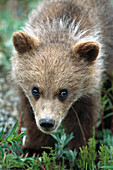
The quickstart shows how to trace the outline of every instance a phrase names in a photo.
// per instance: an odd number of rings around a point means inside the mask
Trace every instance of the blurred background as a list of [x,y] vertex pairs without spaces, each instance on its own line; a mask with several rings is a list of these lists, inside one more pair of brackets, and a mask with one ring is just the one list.
[[31,11],[38,3],[40,0],[20,0],[0,0],[0,70],[5,70],[5,71],[10,69],[10,62],[9,60],[12,54],[12,50],[13,46],[12,45],[12,35],[16,30],[20,30],[23,25],[24,27],[25,21],[28,17],[28,15]]

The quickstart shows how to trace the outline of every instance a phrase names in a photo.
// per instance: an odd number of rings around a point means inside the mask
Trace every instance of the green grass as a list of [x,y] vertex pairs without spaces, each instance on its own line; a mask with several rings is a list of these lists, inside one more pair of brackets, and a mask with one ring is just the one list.
[[[89,139],[88,145],[81,148],[79,153],[78,156],[76,150],[72,151],[67,146],[68,142],[73,138],[73,134],[67,135],[65,133],[64,129],[60,129],[59,132],[52,134],[56,141],[55,146],[55,150],[49,147],[46,147],[44,153],[43,151],[42,156],[38,156],[35,154],[31,157],[26,157],[26,155],[24,155],[22,149],[21,151],[22,140],[19,140],[25,135],[22,131],[19,135],[18,133],[18,129],[19,123],[18,121],[14,126],[9,134],[5,137],[4,132],[5,130],[3,129],[0,135],[0,168],[2,169],[21,168],[26,169],[28,168],[30,170],[34,169],[51,170],[49,169],[56,170],[65,170],[67,166],[70,170],[74,168],[74,169],[87,170],[92,170],[109,169],[113,169],[113,142],[111,146],[110,143],[103,144],[100,140],[101,143],[98,150],[96,150],[96,144],[97,142],[94,137]],[[15,152],[16,148],[21,152],[22,156],[18,156]],[[107,133],[107,137],[111,140],[113,140],[113,136]],[[50,154],[46,153],[46,149],[50,149]],[[97,154],[99,156],[99,160],[95,163],[97,158]],[[106,134],[104,134],[104,139],[106,136]]]

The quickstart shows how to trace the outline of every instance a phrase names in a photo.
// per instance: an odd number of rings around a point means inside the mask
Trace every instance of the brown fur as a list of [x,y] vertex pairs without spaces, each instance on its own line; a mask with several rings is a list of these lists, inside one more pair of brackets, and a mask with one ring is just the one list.
[[[35,10],[29,18],[28,22],[25,27],[25,32],[19,31],[13,34],[13,43],[16,50],[12,59],[12,75],[18,87],[21,101],[21,106],[24,117],[25,126],[27,127],[28,137],[28,141],[25,147],[31,149],[39,151],[42,146],[54,146],[54,141],[49,134],[55,130],[60,124],[62,120],[67,134],[73,133],[75,137],[69,144],[69,148],[78,150],[80,146],[84,145],[83,137],[74,112],[71,107],[72,105],[78,114],[85,135],[86,141],[92,136],[93,126],[95,126],[95,120],[100,110],[100,87],[103,71],[104,71],[111,75],[111,70],[108,68],[113,68],[113,65],[110,63],[113,59],[111,56],[113,55],[113,26],[111,21],[113,20],[113,13],[112,8],[109,2],[105,0],[50,0],[46,0]],[[48,131],[44,130],[38,122],[42,119],[55,119],[55,125]],[[68,89],[68,97],[64,100],[59,100],[59,92],[63,89]],[[32,91],[33,86],[39,88],[40,97],[37,99],[33,96]]]
[[39,46],[40,43],[38,39],[32,38],[34,37],[29,36],[21,31],[19,31],[13,34],[13,41],[15,48],[18,48],[18,52],[23,54],[24,53],[32,50]]

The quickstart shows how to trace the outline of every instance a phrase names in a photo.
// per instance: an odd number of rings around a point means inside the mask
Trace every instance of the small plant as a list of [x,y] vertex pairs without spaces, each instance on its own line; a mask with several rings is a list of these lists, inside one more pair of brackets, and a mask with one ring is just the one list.
[[64,159],[69,161],[69,165],[71,169],[72,168],[78,167],[77,162],[77,152],[75,149],[74,151],[67,149],[68,150],[64,152],[65,154]]
[[66,147],[68,143],[73,137],[73,133],[69,134],[71,135],[66,135],[65,131],[63,130],[65,129],[61,130],[60,130],[58,134],[57,132],[52,134],[51,133],[52,137],[56,140],[55,146],[56,156],[58,160],[66,153],[67,149]]
[[[12,166],[16,166],[16,160],[19,160],[19,158],[16,154],[15,152],[16,148],[23,154],[23,152],[20,147],[21,143],[21,140],[20,140],[25,134],[23,132],[19,134],[18,133],[18,127],[20,122],[17,122],[14,126],[11,131],[7,136],[6,138],[4,134],[5,129],[2,129],[2,131],[0,135],[0,166],[3,168],[7,168],[11,166],[12,168]],[[17,166],[18,168],[18,163]],[[20,164],[19,165],[20,167]]]
[[[19,149],[19,151],[23,154],[22,150],[20,149],[19,144],[21,145],[21,140],[20,140],[25,134],[23,132],[19,134],[18,133],[18,129],[17,129],[19,125],[19,122],[17,122],[12,129],[8,136],[5,138],[4,133],[4,129],[2,129],[2,131],[0,135],[0,148],[1,156],[4,157],[4,153],[6,153],[10,152],[8,153],[12,152],[15,156],[15,148]],[[12,146],[12,147],[10,146],[11,144]]]
[[[24,154],[20,147],[22,143],[20,139],[26,134],[22,132],[19,135],[18,131],[21,130],[18,128],[20,123],[21,122],[17,122],[12,129],[10,133],[9,133],[7,137],[5,137],[4,132],[6,130],[2,129],[0,136],[0,169],[18,168],[24,169],[35,170],[39,169],[46,170],[51,170],[49,169],[56,170],[64,170],[65,168],[64,162],[62,158],[62,163],[56,163],[56,154],[54,150],[51,149],[53,148],[48,148],[46,149],[50,149],[50,153],[48,155],[45,151],[43,152],[41,157],[39,157],[35,154],[34,153],[33,157],[27,157],[27,155],[24,155]],[[15,153],[15,149],[17,148],[23,155],[19,156]]]
[[71,169],[72,168],[76,166],[77,164],[77,152],[75,149],[74,151],[70,150],[67,146],[69,141],[72,141],[70,140],[74,138],[72,137],[74,137],[72,132],[70,135],[66,135],[65,131],[63,130],[65,129],[60,129],[60,131],[55,133],[51,134],[56,141],[55,145],[56,159],[57,161],[61,159],[61,158],[65,160],[65,161],[67,160],[69,161],[69,165]]
[[100,147],[99,154],[99,158],[100,156],[99,160],[98,167],[103,169],[104,170],[109,169],[113,169],[113,147],[110,147],[110,148],[107,146],[102,144]]
[[87,169],[90,170],[94,170],[95,168],[95,162],[97,154],[96,151],[96,142],[94,138],[95,137],[91,138],[90,137],[88,144],[88,146],[84,146],[81,148],[80,149],[79,158],[78,160],[79,164],[79,168],[82,170],[86,169],[87,170]]
[[99,165],[100,167],[104,166],[109,165],[109,161],[110,157],[108,147],[104,145],[101,145],[100,148],[99,154],[100,158]]
[[51,148],[47,147],[47,149],[50,149],[50,153],[48,155],[45,151],[41,154],[43,155],[39,158],[40,162],[39,163],[42,168],[46,170],[51,170],[49,169],[56,170],[63,170],[67,167],[64,165],[64,159],[62,159],[62,163],[63,164],[59,163],[60,164],[56,163],[56,155],[55,151]]
[[100,141],[101,143],[109,147],[112,146],[113,146],[113,137],[110,130],[108,129],[104,129],[102,133],[101,134],[102,138],[101,136],[102,139]]

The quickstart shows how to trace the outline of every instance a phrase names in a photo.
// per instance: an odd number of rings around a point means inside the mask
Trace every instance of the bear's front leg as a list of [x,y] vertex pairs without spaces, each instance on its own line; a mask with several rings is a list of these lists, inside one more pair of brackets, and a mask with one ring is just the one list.
[[[87,144],[89,138],[93,136],[93,127],[95,127],[97,116],[100,112],[100,102],[99,100],[100,98],[98,94],[97,95],[95,94],[96,95],[92,95],[84,97],[83,97],[76,102],[75,102],[73,106],[69,111],[66,118],[65,118],[63,123],[64,123],[66,129],[66,133],[69,134],[72,132],[73,132],[74,137],[69,143],[69,148],[73,150],[75,150],[73,149],[79,150],[79,147],[83,147],[82,146]],[[80,126],[77,119],[76,115],[77,113],[81,126],[80,128]],[[81,129],[82,126],[82,131]],[[76,110],[76,114],[75,112]]]
[[23,145],[23,152],[25,153],[29,153],[29,156],[32,156],[34,152],[35,153],[40,154],[45,150],[47,152],[51,151],[50,150],[42,147],[54,147],[54,140],[52,136],[50,135],[45,134],[39,130],[35,123],[36,122],[32,123],[31,123],[27,129],[28,139],[25,145],[24,147]]

